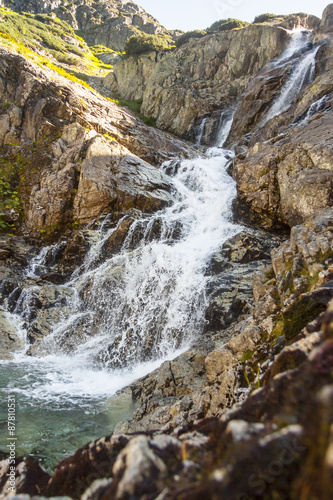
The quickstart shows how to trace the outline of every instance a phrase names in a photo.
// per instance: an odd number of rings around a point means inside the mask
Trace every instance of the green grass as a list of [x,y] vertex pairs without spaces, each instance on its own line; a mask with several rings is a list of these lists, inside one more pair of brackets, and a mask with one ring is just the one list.
[[104,63],[97,56],[102,53],[108,52],[111,50],[99,45],[97,52],[93,46],[91,50],[83,39],[77,35],[71,26],[66,22],[59,19],[53,14],[39,14],[35,15],[26,13],[17,13],[5,8],[0,8],[0,44],[7,46],[12,49],[19,49],[18,52],[29,58],[31,52],[54,63],[60,63],[70,67],[76,68],[89,74],[97,74],[109,71],[113,67]]
[[144,122],[147,126],[156,127],[156,119],[152,117],[147,117],[141,114],[140,109],[141,111],[142,100],[128,100],[120,98],[120,96],[116,95],[115,94],[115,98],[110,100],[114,102],[120,106],[125,107],[131,110],[140,120]]

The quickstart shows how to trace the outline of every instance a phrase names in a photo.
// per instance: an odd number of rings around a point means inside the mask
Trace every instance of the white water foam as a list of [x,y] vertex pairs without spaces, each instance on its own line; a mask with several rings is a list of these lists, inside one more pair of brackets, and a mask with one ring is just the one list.
[[[96,241],[88,253],[83,265],[63,287],[69,291],[67,315],[51,328],[51,334],[41,341],[38,361],[22,353],[16,355],[13,362],[39,370],[41,376],[28,387],[16,387],[17,391],[28,391],[32,398],[83,397],[114,394],[117,390],[160,365],[164,360],[171,359],[187,349],[203,331],[206,305],[205,291],[207,265],[212,254],[220,248],[225,241],[241,230],[240,226],[231,222],[231,206],[236,193],[235,181],[225,172],[232,153],[220,149],[207,157],[179,162],[173,180],[175,203],[151,216],[142,217],[133,222],[121,252],[100,264],[99,256],[105,242],[115,229],[96,231]],[[16,308],[22,320],[29,320],[32,304],[31,298],[36,286],[23,293]],[[43,250],[29,269],[32,276],[43,262],[49,248]],[[170,161],[163,166],[165,171],[169,171]],[[69,349],[67,341],[72,335],[73,341]]]
[[204,118],[201,122],[198,129],[196,137],[196,145],[201,145],[202,139],[204,134],[206,122],[207,122],[207,118]]
[[228,111],[223,111],[220,118],[217,137],[215,147],[222,148],[225,144],[229,136],[231,129],[235,112],[235,110],[226,110]]

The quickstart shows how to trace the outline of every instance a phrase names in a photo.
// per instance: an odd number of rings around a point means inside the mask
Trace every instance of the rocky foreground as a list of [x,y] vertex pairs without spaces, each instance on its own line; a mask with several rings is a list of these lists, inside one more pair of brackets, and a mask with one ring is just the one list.
[[[61,496],[76,499],[221,499],[331,499],[333,495],[333,159],[333,52],[332,48],[333,4],[324,11],[323,19],[315,23],[314,40],[322,43],[317,53],[315,80],[303,88],[287,111],[259,126],[287,75],[264,65],[285,47],[283,29],[272,26],[243,28],[260,43],[263,33],[269,32],[275,41],[256,68],[243,75],[236,93],[242,96],[229,139],[237,154],[231,169],[239,190],[234,216],[254,225],[227,242],[211,260],[209,270],[207,322],[204,334],[190,350],[129,387],[138,407],[131,421],[119,423],[113,434],[90,443],[59,464],[51,477],[31,458],[17,460],[17,494],[48,497]],[[154,211],[172,198],[167,179],[154,166],[167,158],[192,156],[194,150],[162,132],[147,127],[111,102],[75,84],[69,85],[18,57],[1,50],[0,82],[1,102],[11,103],[0,110],[0,135],[4,154],[10,163],[17,154],[23,155],[27,182],[21,184],[23,214],[16,225],[28,242],[7,236],[2,239],[0,256],[3,300],[16,288],[23,268],[35,250],[31,244],[48,235],[56,241],[64,227],[73,237],[61,252],[52,275],[43,277],[50,284],[62,283],[79,262],[86,235],[72,224],[84,227],[110,210],[117,214],[131,210]],[[183,134],[193,122],[191,99],[176,132]],[[116,251],[127,229],[121,228],[110,243],[109,252]],[[0,473],[0,488],[6,493],[8,464],[3,460]],[[32,342],[44,335],[41,320],[33,323]],[[0,339],[8,356],[12,347],[9,332]],[[224,38],[243,37],[241,29],[220,37]],[[309,113],[310,106],[321,100],[322,104]],[[207,78],[194,76],[195,84]],[[35,168],[41,181],[35,183]],[[274,236],[266,230],[282,231]],[[207,51],[213,39],[206,39]]]

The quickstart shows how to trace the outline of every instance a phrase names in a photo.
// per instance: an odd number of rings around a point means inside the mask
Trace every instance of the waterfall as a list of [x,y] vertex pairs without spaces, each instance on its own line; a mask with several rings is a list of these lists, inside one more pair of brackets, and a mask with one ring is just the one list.
[[[13,311],[6,316],[21,342],[12,361],[0,360],[0,393],[4,398],[8,391],[17,395],[20,404],[19,453],[35,455],[49,470],[57,463],[96,436],[108,434],[119,421],[130,418],[134,411],[131,396],[114,396],[117,391],[160,366],[163,361],[173,359],[187,349],[202,334],[205,324],[207,269],[212,255],[219,250],[224,242],[242,229],[232,222],[232,202],[236,195],[235,181],[227,174],[227,166],[234,153],[213,147],[206,156],[191,160],[166,162],[162,167],[173,185],[174,203],[151,216],[134,211],[126,215],[112,228],[108,217],[97,229],[86,231],[90,242],[90,247],[82,264],[64,285],[48,284],[38,278],[46,272],[63,243],[42,249],[26,269],[26,283]],[[105,245],[126,218],[128,231],[120,251],[105,258]],[[28,339],[35,326],[47,326],[49,334],[31,346]],[[59,309],[41,308],[42,300],[51,296]],[[36,308],[45,315],[36,320]],[[6,419],[0,408],[0,419]]]
[[309,47],[309,36],[307,31],[304,35],[297,34],[292,37],[291,45],[280,59],[274,62],[275,65],[282,65],[289,61],[287,55],[291,54],[293,56],[298,53],[301,53],[294,68],[283,87],[279,96],[275,101],[261,125],[262,127],[271,119],[287,110],[293,101],[297,96],[304,85],[313,81],[315,74],[316,57],[319,47],[320,46],[314,46],[311,50],[304,53]]
[[[107,221],[96,230],[89,230],[91,245],[83,263],[65,285],[58,285],[55,294],[60,296],[61,310],[56,317],[46,316],[43,321],[49,322],[49,334],[33,345],[33,355],[39,357],[39,371],[45,369],[46,375],[31,387],[30,397],[61,397],[74,391],[76,397],[91,397],[97,392],[95,372],[100,374],[101,392],[110,395],[120,388],[112,379],[126,382],[146,373],[152,368],[186,350],[202,333],[205,324],[207,268],[211,255],[219,249],[224,242],[242,229],[231,221],[232,202],[236,194],[235,182],[226,172],[232,152],[221,149],[206,157],[176,162],[167,162],[161,167],[170,178],[173,185],[174,203],[152,215],[127,215],[111,228]],[[37,279],[47,268],[47,264],[59,250],[56,246],[44,248],[31,262],[25,274],[34,281],[22,291],[13,313],[16,322],[25,325],[27,339],[35,321],[33,308],[54,288]],[[105,259],[103,251],[105,244],[128,216],[132,221],[120,252]],[[13,363],[30,367],[34,359],[26,354],[30,347],[28,342],[25,351],[16,354]],[[221,131],[220,138],[229,134],[231,113],[223,121],[226,132]],[[87,375],[82,374],[82,367]]]
[[230,133],[233,121],[234,113],[235,115],[235,110],[226,110],[221,113],[218,130],[216,142],[215,147],[222,148],[225,144],[227,140]]
[[327,95],[324,95],[323,97],[316,101],[317,102],[312,103],[307,112],[305,117],[297,124],[297,126],[301,126],[307,124],[310,119],[317,113],[324,109],[326,103],[327,97]]
[[202,139],[204,134],[206,122],[207,122],[207,118],[204,118],[201,122],[198,128],[198,129],[196,137],[196,145],[201,145]]

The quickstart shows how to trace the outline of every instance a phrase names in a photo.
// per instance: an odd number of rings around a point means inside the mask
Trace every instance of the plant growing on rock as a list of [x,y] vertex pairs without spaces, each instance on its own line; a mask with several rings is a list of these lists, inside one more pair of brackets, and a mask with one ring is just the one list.
[[227,31],[232,29],[243,28],[249,25],[250,23],[243,21],[242,21],[238,19],[228,18],[229,19],[224,19],[217,21],[214,23],[208,28],[207,27],[207,32]]
[[154,51],[161,51],[166,50],[171,48],[172,44],[171,38],[165,35],[149,35],[141,34],[139,35],[135,35],[128,39],[125,45],[125,57],[129,57],[134,55],[138,55],[149,52]]
[[195,30],[193,31],[189,31],[180,36],[177,40],[176,43],[177,48],[181,47],[184,44],[191,38],[201,38],[208,34],[207,33],[207,32],[203,30]]
[[263,23],[276,17],[278,17],[274,14],[270,13],[265,13],[255,17],[254,22],[255,23]]

